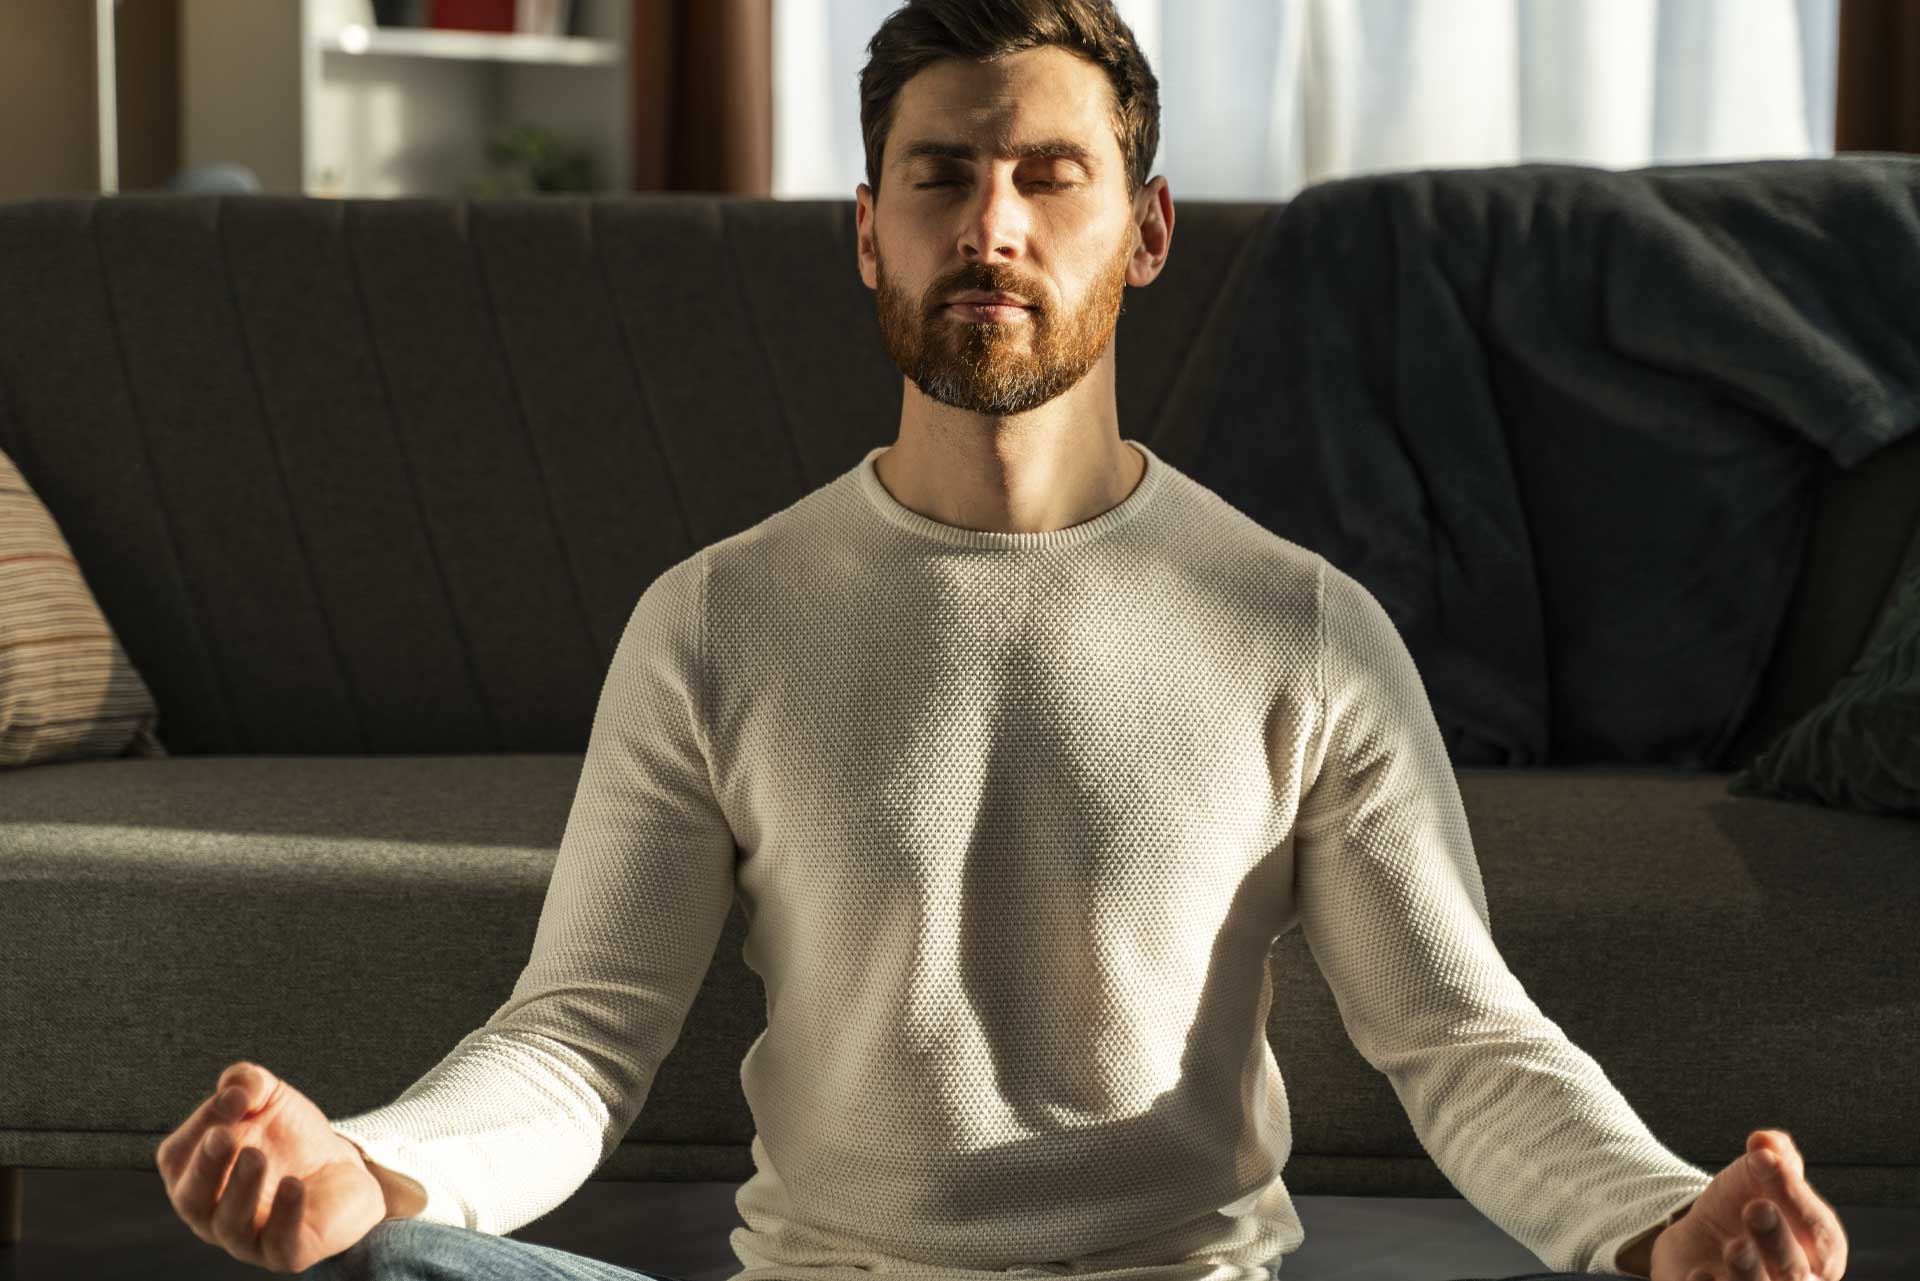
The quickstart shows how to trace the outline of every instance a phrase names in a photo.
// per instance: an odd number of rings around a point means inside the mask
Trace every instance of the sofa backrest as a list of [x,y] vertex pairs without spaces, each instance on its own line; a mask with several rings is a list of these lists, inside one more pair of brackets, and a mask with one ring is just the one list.
[[[897,436],[902,379],[881,344],[872,295],[858,276],[853,202],[658,194],[627,198],[359,199],[153,194],[1,203],[0,440],[57,520],[103,610],[160,706],[159,735],[171,754],[583,752],[612,650],[642,590],[670,565],[790,504]],[[1235,254],[1268,205],[1194,202],[1179,212],[1180,253],[1152,288],[1130,295],[1121,328],[1117,388],[1122,435],[1176,443],[1191,426],[1180,414],[1219,321]]]
[[[171,754],[409,754],[584,751],[602,679],[635,600],[663,569],[792,503],[897,435],[902,378],[881,347],[872,295],[858,276],[853,203],[696,195],[365,200],[139,193],[0,202],[0,441],[57,520],[108,619],[160,705],[159,734]],[[1185,469],[1205,438],[1204,408],[1228,350],[1246,254],[1271,203],[1181,201],[1172,257],[1152,287],[1129,291],[1116,340],[1119,429]],[[1847,666],[1878,603],[1920,501],[1920,439],[1833,474],[1810,561],[1751,728],[1800,714]]]

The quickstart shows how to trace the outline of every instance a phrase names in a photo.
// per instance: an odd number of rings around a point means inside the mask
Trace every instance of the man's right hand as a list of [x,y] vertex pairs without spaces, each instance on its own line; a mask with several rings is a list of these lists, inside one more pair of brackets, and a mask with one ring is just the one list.
[[212,1095],[157,1147],[156,1159],[172,1208],[197,1236],[241,1261],[279,1273],[298,1273],[352,1246],[391,1213],[385,1187],[358,1146],[332,1130],[323,1112],[299,1091],[258,1064],[236,1062],[222,1073]]

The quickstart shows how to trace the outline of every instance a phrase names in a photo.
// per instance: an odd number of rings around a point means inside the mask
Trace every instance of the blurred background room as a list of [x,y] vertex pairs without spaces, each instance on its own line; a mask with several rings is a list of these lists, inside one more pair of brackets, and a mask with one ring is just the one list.
[[[890,0],[6,0],[0,43],[0,197],[177,190],[377,197],[535,192],[681,191],[848,200],[863,177],[856,75]],[[1160,80],[1164,128],[1158,164],[1177,199],[1284,200],[1315,181],[1377,171],[1554,161],[1612,168],[1917,149],[1920,43],[1920,6],[1900,0],[1118,0]]]

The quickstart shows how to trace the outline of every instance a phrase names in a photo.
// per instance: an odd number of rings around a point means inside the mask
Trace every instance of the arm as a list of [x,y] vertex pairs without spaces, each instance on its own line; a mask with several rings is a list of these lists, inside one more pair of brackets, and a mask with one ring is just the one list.
[[1701,1193],[1712,1178],[1662,1147],[1593,1059],[1535,1005],[1494,944],[1482,880],[1456,778],[1417,669],[1389,615],[1364,587],[1331,564],[1322,564],[1320,724],[1305,754],[1304,787],[1296,819],[1295,884],[1299,922],[1352,1042],[1363,1058],[1389,1080],[1427,1154],[1464,1197],[1505,1232],[1559,1272],[1604,1270],[1614,1264],[1617,1244]]
[[704,558],[696,556],[661,574],[642,595],[616,647],[595,714],[577,788],[537,922],[530,956],[506,1001],[392,1103],[330,1123],[389,1175],[407,1179],[388,1192],[393,1210],[415,1209],[411,1192],[426,1192],[419,1219],[502,1236],[540,1217],[569,1198],[618,1145],[643,1107],[659,1065],[674,1045],[711,962],[734,897],[733,835],[710,787],[699,693]]

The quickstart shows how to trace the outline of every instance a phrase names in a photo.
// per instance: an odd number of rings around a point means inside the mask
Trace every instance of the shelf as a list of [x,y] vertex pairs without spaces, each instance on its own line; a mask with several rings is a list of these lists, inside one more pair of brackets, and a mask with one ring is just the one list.
[[531,125],[586,153],[596,191],[619,192],[630,187],[633,159],[632,0],[571,0],[567,36],[377,25],[370,0],[177,0],[180,17],[182,165],[189,168],[235,163],[252,171],[264,193],[364,199],[463,195],[513,162],[497,154],[502,129]]
[[575,66],[616,66],[624,61],[621,45],[611,40],[569,36],[550,36],[458,30],[385,28],[346,24],[322,34],[319,44],[323,53],[347,56],[392,56]]

